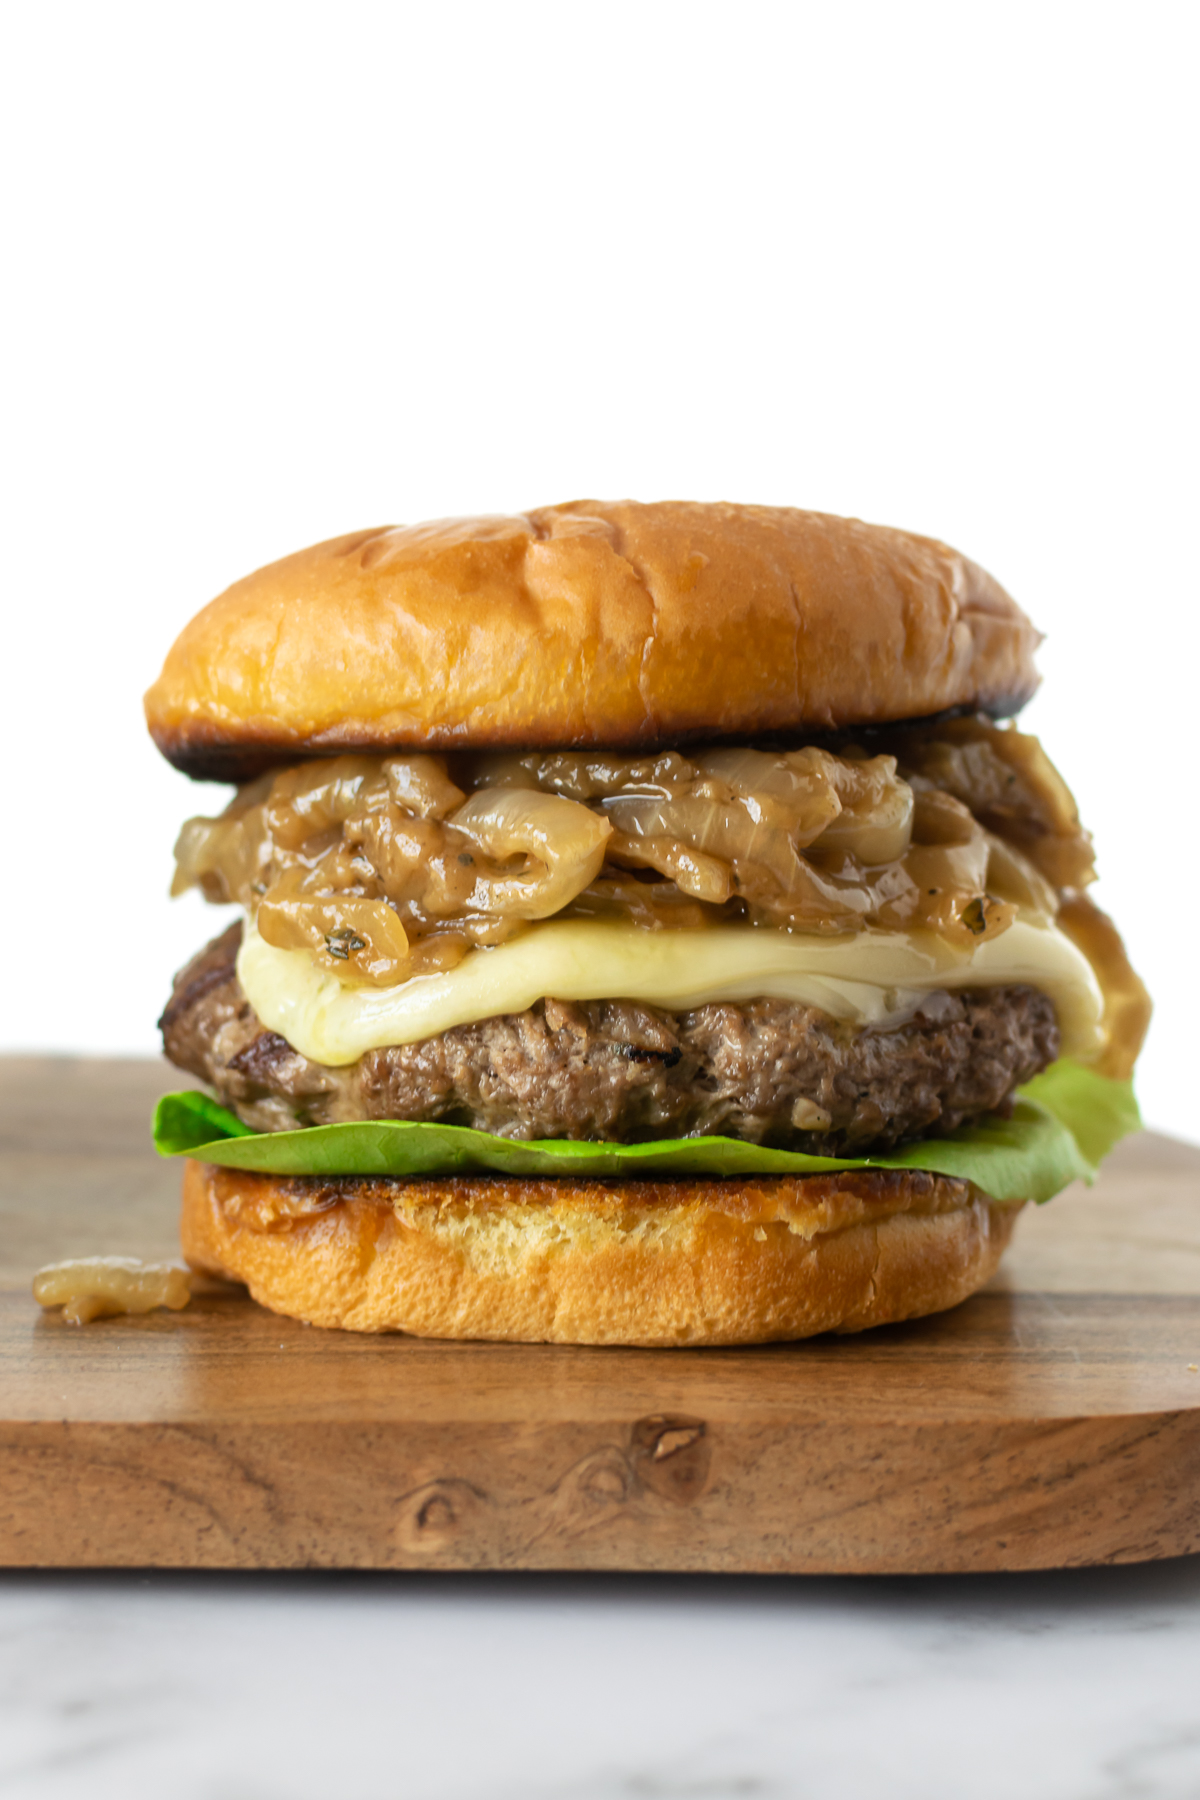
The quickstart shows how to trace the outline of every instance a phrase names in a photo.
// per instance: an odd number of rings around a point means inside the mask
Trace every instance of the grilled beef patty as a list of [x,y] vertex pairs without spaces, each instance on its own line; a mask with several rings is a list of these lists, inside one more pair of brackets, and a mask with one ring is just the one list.
[[1014,1090],[1057,1057],[1060,1036],[1051,1000],[1027,984],[930,995],[918,1015],[891,1029],[854,1029],[816,1008],[770,998],[739,1004],[719,1002],[675,1014],[629,1001],[541,1002],[524,1012],[462,1025],[422,1042],[371,1051],[351,1065],[335,1069],[309,1061],[259,1021],[241,989],[234,969],[242,928],[235,924],[180,972],[160,1024],[167,1058],[210,1085],[245,1122],[260,1131],[368,1117],[466,1124],[519,1140],[560,1137],[622,1141],[714,1133],[820,1154],[860,1154],[951,1130],[968,1119],[1004,1108]]

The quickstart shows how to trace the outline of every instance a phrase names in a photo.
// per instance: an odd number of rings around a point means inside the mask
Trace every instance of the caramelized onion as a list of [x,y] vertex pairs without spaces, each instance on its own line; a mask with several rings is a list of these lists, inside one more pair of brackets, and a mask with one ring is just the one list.
[[383,767],[391,800],[399,807],[421,818],[442,819],[464,801],[466,794],[449,778],[444,759],[428,755],[415,755],[410,757],[385,759]]
[[263,804],[269,794],[273,778],[269,774],[242,788],[219,818],[196,817],[185,821],[175,846],[175,872],[170,891],[174,897],[197,885],[211,903],[250,903],[251,897],[265,885],[273,849],[265,820]]
[[346,836],[360,845],[383,892],[416,924],[467,914],[474,888],[476,859],[472,842],[440,821],[413,816],[393,804],[383,811],[347,823]]
[[624,792],[654,793],[669,798],[694,777],[694,767],[677,752],[666,752],[653,758],[627,758],[612,754],[557,752],[546,754],[536,753],[524,756],[498,755],[477,759],[474,770],[475,786],[537,787],[584,803]]
[[669,801],[655,796],[620,796],[604,801],[606,813],[626,844],[637,840],[658,846],[657,852],[643,856],[648,865],[665,868],[663,845],[701,853],[708,863],[759,865],[770,872],[779,886],[786,888],[798,875],[798,855],[788,832],[771,821],[766,809],[749,807],[733,796],[722,801],[714,796],[694,794]]
[[1035,867],[1013,846],[991,833],[985,833],[988,850],[986,881],[988,891],[1001,899],[1012,902],[1020,909],[1043,917],[1054,918],[1059,910],[1059,897],[1055,889]]
[[788,768],[789,759],[751,751],[718,752],[704,759],[689,780],[679,780],[669,795],[633,791],[604,798],[602,805],[623,839],[655,842],[656,852],[644,858],[652,866],[668,870],[664,846],[702,854],[709,869],[714,862],[738,870],[737,886],[744,892],[763,883],[746,879],[749,871],[756,868],[768,877],[768,886],[786,893],[803,877],[797,846],[811,843],[840,811],[840,802],[821,774]]
[[966,806],[949,794],[932,788],[922,782],[914,795],[912,839],[919,846],[965,847],[980,845],[983,840],[982,831]]
[[567,916],[626,919],[646,929],[703,929],[713,917],[709,907],[686,894],[671,879],[646,879],[606,863],[599,877],[586,888],[566,910]]
[[305,947],[341,977],[383,984],[452,964],[472,946],[498,943],[551,915],[624,916],[644,925],[700,926],[737,919],[802,932],[929,929],[962,944],[996,935],[1018,914],[1053,917],[1060,890],[1090,877],[1090,847],[1069,794],[1036,742],[980,718],[887,733],[887,754],[868,756],[860,746],[773,751],[745,746],[641,756],[569,751],[449,759],[429,755],[345,756],[298,765],[243,788],[220,818],[190,820],[179,837],[175,891],[197,884],[213,900],[237,900],[258,915],[263,938],[282,947]]
[[357,978],[373,985],[390,985],[410,974],[408,937],[396,912],[385,901],[335,893],[322,895],[306,892],[304,881],[284,878],[258,907],[257,930],[266,942],[280,949],[309,949],[343,976]]
[[267,806],[267,826],[275,842],[286,850],[300,850],[312,839],[341,826],[351,815],[372,805],[384,806],[390,798],[380,759],[362,756],[342,756],[326,762],[306,763],[276,776]]
[[820,846],[823,854],[844,853],[866,867],[898,862],[906,855],[912,837],[914,798],[912,787],[898,776],[894,756],[847,761],[819,752],[825,759],[827,776],[841,803],[840,814],[821,835]]
[[795,848],[805,848],[825,832],[842,811],[842,804],[826,766],[836,760],[813,748],[782,755],[772,755],[748,749],[715,751],[698,759],[698,767],[734,795],[753,820],[774,831],[781,831]]
[[731,896],[733,889],[732,873],[728,864],[679,842],[673,836],[639,837],[615,831],[607,846],[607,856],[618,866],[651,868],[670,878],[681,892],[712,905],[723,905]]
[[479,791],[452,815],[449,823],[496,864],[523,856],[526,864],[516,873],[482,870],[477,874],[468,904],[475,910],[529,920],[545,918],[562,909],[596,877],[604,860],[605,845],[613,830],[608,821],[576,802],[532,789],[488,788]]
[[902,731],[894,737],[901,768],[918,774],[963,802],[984,827],[1020,851],[1057,890],[1084,888],[1095,876],[1091,836],[1082,828],[1072,793],[1036,738],[980,716],[949,721],[924,731]]
[[62,1305],[64,1319],[70,1324],[87,1324],[99,1319],[129,1314],[143,1314],[160,1307],[179,1310],[187,1306],[192,1296],[188,1271],[174,1264],[148,1263],[134,1258],[115,1256],[75,1258],[42,1268],[33,1279],[33,1298],[45,1309]]
[[1153,1007],[1146,989],[1129,962],[1122,940],[1111,920],[1083,894],[1073,893],[1065,898],[1059,917],[1061,927],[1094,967],[1105,999],[1106,1046],[1095,1066],[1100,1074],[1123,1080],[1130,1079],[1150,1022]]

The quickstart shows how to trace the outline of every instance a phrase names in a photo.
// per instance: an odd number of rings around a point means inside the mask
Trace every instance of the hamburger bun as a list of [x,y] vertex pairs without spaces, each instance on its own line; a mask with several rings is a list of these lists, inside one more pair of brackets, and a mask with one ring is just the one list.
[[940,542],[888,528],[795,509],[721,504],[580,501],[520,515],[461,519],[351,534],[291,556],[237,583],[198,614],[179,636],[146,700],[147,721],[157,746],[176,767],[195,777],[241,781],[283,761],[347,751],[632,747],[867,727],[970,708],[1005,717],[1018,709],[1035,689],[1036,630],[1002,588],[983,570]]
[[994,1203],[968,1182],[919,1171],[866,1170],[807,1177],[609,1182],[462,1176],[426,1179],[284,1178],[189,1163],[185,1173],[181,1235],[185,1254],[194,1269],[245,1283],[258,1303],[318,1326],[453,1339],[658,1346],[751,1344],[857,1330],[937,1312],[967,1298],[994,1273],[1020,1207]]

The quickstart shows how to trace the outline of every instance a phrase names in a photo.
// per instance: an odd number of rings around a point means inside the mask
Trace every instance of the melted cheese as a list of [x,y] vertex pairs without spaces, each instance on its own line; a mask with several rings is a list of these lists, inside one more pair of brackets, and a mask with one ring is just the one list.
[[817,1007],[852,1025],[896,1025],[917,1011],[930,991],[1027,983],[1047,993],[1056,1005],[1064,1054],[1088,1059],[1102,1048],[1102,999],[1094,973],[1083,955],[1057,928],[1018,921],[998,936],[963,954],[932,935],[871,932],[827,939],[741,925],[701,931],[653,931],[620,922],[549,921],[496,948],[472,950],[457,967],[385,988],[351,986],[319,967],[307,950],[281,950],[266,944],[248,923],[237,965],[241,986],[262,1022],[309,1059],[331,1066],[349,1065],[369,1050],[423,1040],[465,1023],[525,1010],[547,996],[568,1002],[622,997],[676,1012],[711,1002],[775,997]]

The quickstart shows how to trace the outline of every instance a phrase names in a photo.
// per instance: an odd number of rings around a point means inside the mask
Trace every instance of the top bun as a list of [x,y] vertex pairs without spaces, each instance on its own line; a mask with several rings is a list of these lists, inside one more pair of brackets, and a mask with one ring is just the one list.
[[206,607],[180,634],[146,700],[147,721],[157,746],[176,767],[195,777],[241,781],[283,761],[353,750],[635,747],[767,734],[812,734],[925,717],[957,708],[1014,713],[1034,691],[1036,630],[1002,588],[984,571],[940,542],[887,528],[794,509],[723,504],[578,501],[521,515],[458,519],[357,533],[301,551],[239,582]]

